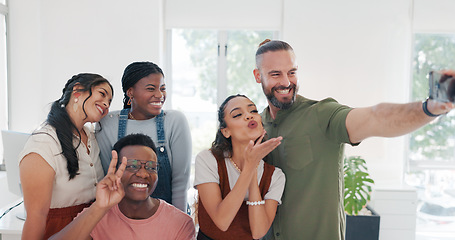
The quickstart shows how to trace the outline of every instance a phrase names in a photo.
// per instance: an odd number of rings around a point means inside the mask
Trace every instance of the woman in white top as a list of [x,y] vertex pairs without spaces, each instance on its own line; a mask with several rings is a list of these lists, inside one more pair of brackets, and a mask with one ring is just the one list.
[[32,134],[20,155],[20,175],[27,215],[22,234],[22,239],[46,239],[66,226],[75,216],[95,198],[96,183],[104,177],[99,157],[99,148],[94,136],[94,130],[84,124],[99,121],[108,113],[113,94],[113,89],[110,83],[100,75],[88,73],[84,73],[73,76],[66,84],[61,98],[53,102],[46,121],[43,126]]
[[265,163],[262,159],[281,143],[282,138],[278,137],[263,141],[265,131],[262,125],[261,118],[254,103],[245,96],[241,95],[234,95],[229,97],[223,102],[218,111],[219,128],[215,139],[210,150],[201,151],[196,158],[195,169],[195,179],[194,184],[199,194],[198,217],[200,230],[197,239],[257,239],[262,237],[266,234],[272,223],[284,189],[285,179],[283,172],[279,169]]

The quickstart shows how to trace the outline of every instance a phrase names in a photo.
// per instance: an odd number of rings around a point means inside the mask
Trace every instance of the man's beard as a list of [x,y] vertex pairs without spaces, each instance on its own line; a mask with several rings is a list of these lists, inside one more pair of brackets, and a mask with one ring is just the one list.
[[[282,109],[282,110],[289,109],[293,104],[294,103],[297,89],[295,84],[292,84],[288,87],[273,87],[269,93],[266,93],[264,87],[264,85],[262,85],[265,95],[271,104],[277,108]],[[276,92],[277,89],[290,89],[290,91],[293,91],[293,94],[291,99],[287,102],[281,102],[275,97],[274,92]]]

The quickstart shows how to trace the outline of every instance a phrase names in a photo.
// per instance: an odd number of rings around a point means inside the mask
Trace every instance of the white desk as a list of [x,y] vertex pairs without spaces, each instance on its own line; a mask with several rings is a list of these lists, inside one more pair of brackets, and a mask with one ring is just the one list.
[[[24,212],[24,205],[23,203],[13,209],[0,219],[0,230],[1,240],[20,240],[21,238],[22,229],[24,224],[24,221],[17,218],[16,214],[20,212]],[[13,206],[22,201],[22,199],[19,200],[5,207],[0,209],[0,214],[2,214],[8,209],[12,206]]]

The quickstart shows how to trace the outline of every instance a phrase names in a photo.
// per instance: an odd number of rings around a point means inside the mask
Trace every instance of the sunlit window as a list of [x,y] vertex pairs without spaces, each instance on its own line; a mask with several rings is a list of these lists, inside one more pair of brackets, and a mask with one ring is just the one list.
[[[174,29],[169,32],[171,36],[171,70],[168,74],[167,79],[170,90],[167,102],[167,107],[181,111],[186,115],[191,129],[193,149],[193,167],[194,165],[194,157],[201,151],[209,148],[215,137],[217,125],[217,110],[219,105],[228,95],[237,94],[243,94],[247,96],[258,106],[258,110],[262,111],[267,104],[260,85],[256,83],[252,73],[255,66],[255,53],[259,44],[266,38],[272,39],[277,32],[269,31],[235,30],[227,31],[195,29]],[[189,194],[189,202],[194,201],[194,190],[191,186]],[[190,176],[194,178],[194,167]]]
[[273,38],[274,32],[270,31],[245,31],[241,30],[235,31],[202,30],[188,29],[173,29],[172,34],[172,71],[171,75],[172,89],[170,96],[171,108],[184,112],[190,124],[193,138],[193,155],[209,147],[215,136],[216,130],[216,115],[217,107],[228,95],[237,94],[243,94],[247,96],[262,110],[267,104],[260,85],[256,83],[252,73],[255,66],[255,52],[259,43],[268,38]]
[[[408,170],[406,174],[406,181],[409,185],[416,186],[418,193],[417,218],[417,232],[419,236],[430,236],[436,234],[444,234],[455,236],[455,113],[453,112],[444,116],[422,128],[410,134],[409,145]],[[429,89],[428,74],[430,70],[455,69],[455,34],[415,34],[413,63],[412,100],[416,101],[427,98]]]
[[[4,5],[0,3],[1,10],[0,15],[0,129],[7,129],[8,114],[7,101],[7,55],[6,20],[6,9]],[[3,156],[3,144],[0,136],[0,156]],[[0,158],[0,164],[3,164],[3,157]]]

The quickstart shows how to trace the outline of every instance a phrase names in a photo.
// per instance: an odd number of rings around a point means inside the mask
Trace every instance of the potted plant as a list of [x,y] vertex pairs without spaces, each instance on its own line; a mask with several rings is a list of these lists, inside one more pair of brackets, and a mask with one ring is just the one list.
[[[379,224],[380,216],[366,205],[370,201],[372,188],[374,181],[369,175],[365,160],[359,156],[351,156],[349,157],[345,157],[344,162],[344,206],[346,214],[346,240],[375,240],[379,239]],[[363,214],[365,211],[367,214]]]

